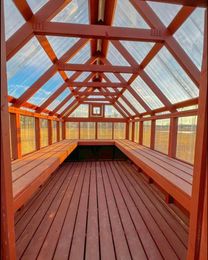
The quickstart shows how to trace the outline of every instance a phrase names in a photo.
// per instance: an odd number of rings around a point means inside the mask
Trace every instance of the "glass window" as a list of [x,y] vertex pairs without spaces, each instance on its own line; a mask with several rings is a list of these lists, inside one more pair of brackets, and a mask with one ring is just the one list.
[[8,88],[9,95],[14,96],[12,97],[18,98],[39,78],[41,77],[52,64],[52,63],[43,49],[36,38],[34,36],[30,41],[19,50],[7,63]]
[[194,98],[198,96],[198,89],[189,77],[184,71],[175,59],[167,49],[164,46],[159,52],[147,66],[145,70],[151,78],[164,94],[170,101],[171,103],[175,103]]
[[112,123],[108,122],[110,123],[103,122],[99,122],[97,125],[98,129],[97,130],[98,139],[112,139]]
[[115,107],[111,105],[105,105],[105,117],[110,118],[122,118],[122,116],[117,110],[116,108],[115,110]]
[[58,142],[57,141],[57,121],[52,121],[52,143]]
[[197,120],[197,116],[192,116],[188,117],[182,117],[178,119],[178,125],[177,142],[176,157],[180,159],[188,162],[193,164],[194,162],[195,143],[196,135]]
[[189,56],[190,58],[198,68],[200,71],[201,69],[202,61],[203,45],[204,25],[205,9],[201,8],[196,8],[195,10],[187,19],[182,25],[176,32],[174,36],[184,50]]
[[119,123],[114,123],[114,139],[125,139],[126,137],[126,123],[121,123],[117,122]]
[[95,122],[80,122],[80,139],[95,139]]
[[34,117],[22,116],[21,114],[20,119],[20,129],[21,143],[22,155],[23,155],[27,154],[36,150],[35,127],[35,119]]
[[89,106],[86,104],[83,104],[79,105],[79,107],[75,109],[69,117],[83,117],[87,118],[89,115]]
[[149,147],[150,147],[151,130],[151,121],[143,121],[143,145]]
[[135,124],[134,138],[134,142],[139,143],[139,122],[135,122],[134,126]]
[[66,139],[79,139],[79,123],[77,122],[66,122]]
[[46,119],[40,119],[40,146],[41,148],[47,146],[48,144],[48,120]]
[[132,122],[129,122],[129,140],[133,141],[132,140]]
[[156,120],[155,129],[155,150],[157,150],[163,153],[168,154],[169,139],[170,123],[170,119],[159,119],[161,120]]

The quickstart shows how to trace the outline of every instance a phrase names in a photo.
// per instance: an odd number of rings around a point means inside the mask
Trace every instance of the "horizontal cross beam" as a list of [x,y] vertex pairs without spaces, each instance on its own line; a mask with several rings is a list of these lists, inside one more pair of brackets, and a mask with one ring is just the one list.
[[105,88],[109,87],[114,88],[118,88],[127,87],[128,85],[124,83],[116,83],[108,82],[110,83],[100,82],[73,82],[67,81],[67,84],[71,86],[80,87],[78,88],[85,87],[100,88],[100,87]]
[[142,29],[132,28],[118,27],[114,27],[103,25],[93,25],[73,24],[69,23],[47,22],[35,22],[33,25],[33,30],[35,35],[49,35],[53,36],[74,37],[96,39],[118,40],[137,41],[159,42],[163,42],[168,35],[165,30],[157,29]]
[[[154,2],[155,2],[171,4],[182,5],[186,6],[199,7],[207,7],[208,5],[208,4],[207,0],[193,0],[195,1],[191,0],[150,0]],[[147,1],[145,0],[139,0],[142,1]]]

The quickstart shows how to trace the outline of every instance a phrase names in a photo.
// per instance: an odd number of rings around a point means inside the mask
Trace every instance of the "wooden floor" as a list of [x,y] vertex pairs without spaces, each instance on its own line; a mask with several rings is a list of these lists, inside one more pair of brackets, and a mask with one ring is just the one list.
[[111,260],[116,259],[140,259],[186,259],[188,232],[188,227],[171,208],[163,202],[157,192],[129,162],[123,161],[106,161],[104,162],[84,162],[64,163],[50,178],[21,211],[17,212],[15,218],[17,255],[17,259],[56,259],[61,260],[68,259],[77,260],[86,259],[90,260],[99,259]]

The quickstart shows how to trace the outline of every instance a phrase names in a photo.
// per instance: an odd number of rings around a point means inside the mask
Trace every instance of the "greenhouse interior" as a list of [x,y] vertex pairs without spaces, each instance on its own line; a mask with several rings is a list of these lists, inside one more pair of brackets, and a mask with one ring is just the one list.
[[90,260],[129,260],[158,259],[207,260],[207,218],[207,186],[208,182],[207,159],[207,109],[208,105],[207,84],[207,0],[60,0],[1,0],[1,260],[25,259]]

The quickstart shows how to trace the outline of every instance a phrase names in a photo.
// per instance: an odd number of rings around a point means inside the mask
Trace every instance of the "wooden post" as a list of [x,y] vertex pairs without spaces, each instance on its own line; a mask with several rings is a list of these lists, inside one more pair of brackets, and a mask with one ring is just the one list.
[[40,144],[40,118],[35,118],[35,132],[36,146],[36,150],[39,150],[41,145]]
[[97,141],[98,137],[98,124],[99,123],[95,122],[95,138]]
[[[207,198],[206,192],[208,179],[207,158],[207,118],[208,114],[207,110],[208,104],[207,65],[207,9],[205,15],[204,44],[203,59],[201,76],[200,81],[199,95],[198,112],[198,119],[196,136],[195,155],[193,175],[192,195],[191,202],[190,220],[189,237],[187,259],[191,260],[200,259],[198,260],[207,259],[207,229],[203,230],[202,231],[202,227],[206,226],[207,220],[207,212],[205,212],[206,208]],[[204,248],[204,252],[199,250]]]
[[135,133],[135,122],[132,122],[132,140],[134,143]]
[[114,122],[112,122],[112,139],[114,139],[114,126],[115,128]]
[[60,140],[60,123],[61,122],[57,121],[57,142],[61,141]]
[[129,122],[126,122],[126,138],[128,141],[129,137]]
[[62,138],[63,140],[66,139],[66,123],[64,120],[62,123]]
[[4,1],[1,1],[1,259],[10,260],[16,260],[15,243],[14,220],[13,198],[12,185],[11,158],[10,157],[10,138],[9,125],[8,102],[7,80],[6,71],[6,49],[5,38],[4,15]]
[[78,139],[80,139],[80,122],[78,122]]
[[12,155],[13,159],[20,159],[22,157],[21,144],[20,126],[20,114],[16,113],[11,113],[10,116],[10,121],[11,135],[12,151]]
[[140,121],[139,128],[139,144],[142,145],[143,143],[143,121]]
[[151,123],[151,131],[150,144],[150,148],[153,149],[155,148],[155,134],[156,120],[152,120]]
[[51,145],[52,143],[52,120],[49,119],[48,122],[48,144]]
[[176,156],[177,139],[178,123],[178,118],[175,117],[170,119],[170,127],[169,138],[169,142],[168,155],[173,158],[177,157]]

